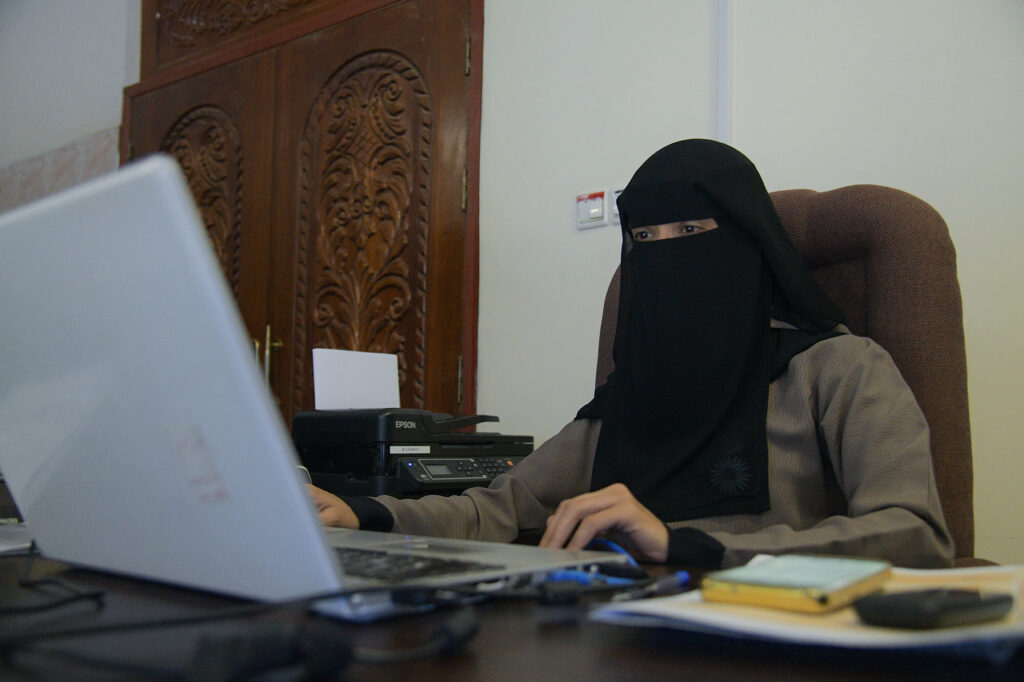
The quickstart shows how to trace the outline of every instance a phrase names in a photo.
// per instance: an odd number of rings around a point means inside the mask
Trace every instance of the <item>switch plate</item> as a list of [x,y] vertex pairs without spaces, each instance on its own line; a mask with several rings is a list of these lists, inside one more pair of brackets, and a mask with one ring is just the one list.
[[576,226],[578,230],[583,230],[603,226],[608,224],[606,197],[606,190],[602,190],[578,195],[576,199]]
[[611,208],[610,212],[612,222],[617,225],[620,224],[620,217],[617,202],[618,199],[624,190],[622,189],[615,189],[617,190],[612,190],[610,200]]

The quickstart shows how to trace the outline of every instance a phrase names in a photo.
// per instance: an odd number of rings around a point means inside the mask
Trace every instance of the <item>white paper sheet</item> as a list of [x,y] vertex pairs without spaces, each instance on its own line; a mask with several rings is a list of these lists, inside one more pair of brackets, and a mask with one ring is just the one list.
[[313,350],[314,397],[316,410],[375,408],[400,408],[397,355],[389,354],[317,348]]
[[31,546],[32,538],[26,526],[22,523],[14,523],[4,522],[0,524],[0,555],[11,554],[18,554],[27,552]]
[[851,606],[829,614],[807,614],[767,608],[704,601],[699,590],[674,596],[606,604],[589,613],[591,619],[614,624],[673,628],[687,631],[784,643],[852,649],[925,650],[958,656],[983,658],[995,663],[1005,662],[1024,642],[1024,615],[1021,603],[1024,586],[1024,566],[996,566],[979,568],[932,570],[894,569],[888,590],[934,587],[970,587],[994,589],[1014,593],[1016,604],[1010,616],[996,622],[931,630],[905,630],[862,625]]

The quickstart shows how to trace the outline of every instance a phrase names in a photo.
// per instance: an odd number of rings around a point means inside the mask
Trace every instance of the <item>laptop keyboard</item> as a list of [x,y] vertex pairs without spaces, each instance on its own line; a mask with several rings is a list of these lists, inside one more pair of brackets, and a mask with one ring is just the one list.
[[466,573],[484,570],[502,569],[502,566],[475,562],[394,553],[374,550],[351,548],[336,548],[344,571],[348,575],[378,579],[390,582],[397,582],[419,578]]

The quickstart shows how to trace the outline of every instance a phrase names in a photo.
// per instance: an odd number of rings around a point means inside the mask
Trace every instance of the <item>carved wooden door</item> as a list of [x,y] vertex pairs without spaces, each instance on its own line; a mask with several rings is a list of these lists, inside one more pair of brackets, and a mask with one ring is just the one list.
[[310,347],[335,347],[398,354],[403,406],[457,409],[465,240],[464,175],[467,125],[469,94],[465,65],[467,27],[464,2],[442,3],[427,13],[422,2],[405,2],[313,34],[282,46],[278,66],[278,108],[277,165],[282,176],[275,193],[274,224],[295,226],[294,232],[275,229],[272,242],[271,291],[272,325],[285,335],[285,345],[294,351],[275,363],[275,380],[289,385],[293,410],[311,403]]
[[274,111],[265,112],[265,103],[274,97],[276,56],[264,52],[130,99],[131,158],[158,150],[173,155],[182,167],[222,267],[238,303],[250,335],[259,345],[266,335],[271,199],[273,174],[265,171],[273,164],[272,146],[265,143],[274,135]]
[[398,354],[403,406],[455,413],[471,412],[475,406],[462,393],[476,369],[462,361],[476,349],[463,347],[466,338],[475,342],[475,251],[467,246],[467,177],[471,92],[468,66],[471,0],[405,0],[290,39],[252,55],[152,89],[141,87],[127,93],[132,157],[163,148],[181,161],[254,340],[280,342],[269,369],[271,384],[286,419],[312,405],[311,348],[330,347]]

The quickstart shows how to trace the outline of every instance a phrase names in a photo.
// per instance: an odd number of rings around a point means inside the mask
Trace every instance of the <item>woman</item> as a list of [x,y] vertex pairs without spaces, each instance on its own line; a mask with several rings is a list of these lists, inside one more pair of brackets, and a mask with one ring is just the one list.
[[931,466],[927,423],[888,354],[872,341],[849,334],[836,307],[816,285],[786,235],[756,169],[739,151],[710,140],[685,140],[660,149],[639,168],[618,200],[623,231],[621,292],[613,354],[616,368],[569,425],[488,488],[471,489],[458,496],[402,500],[388,497],[341,500],[316,488],[312,493],[326,524],[501,541],[512,540],[523,531],[544,529],[541,545],[580,548],[600,534],[622,542],[639,558],[710,568],[744,563],[756,553],[806,552],[874,556],[907,566],[949,566],[954,550],[943,520]]

